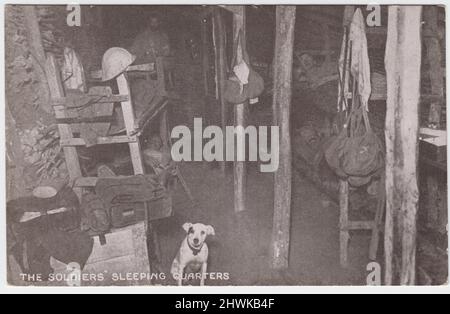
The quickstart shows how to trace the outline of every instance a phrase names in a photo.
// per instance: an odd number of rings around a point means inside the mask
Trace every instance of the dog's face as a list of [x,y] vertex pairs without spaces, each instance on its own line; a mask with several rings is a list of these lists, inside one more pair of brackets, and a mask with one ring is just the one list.
[[187,240],[192,247],[196,248],[196,249],[201,247],[204,243],[207,236],[211,235],[215,235],[215,232],[213,227],[208,225],[206,225],[199,223],[195,224],[189,223],[184,223],[183,228],[187,234]]

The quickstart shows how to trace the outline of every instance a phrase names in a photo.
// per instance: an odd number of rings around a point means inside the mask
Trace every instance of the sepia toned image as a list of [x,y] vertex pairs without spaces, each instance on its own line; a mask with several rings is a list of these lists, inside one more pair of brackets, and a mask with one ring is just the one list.
[[57,5],[4,5],[6,176],[6,247],[8,284],[15,287],[204,286],[440,286],[448,284],[448,238],[446,92],[446,9],[444,5],[211,5],[82,5],[61,3]]

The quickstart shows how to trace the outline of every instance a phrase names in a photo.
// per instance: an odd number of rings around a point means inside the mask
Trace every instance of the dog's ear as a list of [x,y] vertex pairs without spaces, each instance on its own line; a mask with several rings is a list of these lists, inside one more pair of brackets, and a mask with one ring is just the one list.
[[213,227],[209,225],[209,226],[206,227],[207,234],[210,235],[215,236],[215,231]]
[[183,225],[183,229],[184,229],[186,233],[188,233],[190,229],[193,225],[192,223],[186,223],[184,224]]

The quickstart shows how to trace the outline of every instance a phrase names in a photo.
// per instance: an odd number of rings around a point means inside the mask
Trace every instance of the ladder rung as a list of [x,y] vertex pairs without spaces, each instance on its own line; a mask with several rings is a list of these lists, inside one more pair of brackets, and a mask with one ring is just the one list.
[[92,95],[86,94],[88,95],[82,95],[75,97],[68,97],[58,98],[52,99],[52,106],[67,106],[68,108],[72,107],[76,107],[74,103],[75,101],[84,102],[94,101],[93,105],[94,104],[106,103],[106,104],[126,101],[130,100],[128,95],[112,95],[108,96],[98,95]]
[[[97,142],[96,145],[106,145],[110,144],[129,143],[137,142],[139,137],[135,136],[124,136],[100,137],[97,138]],[[60,144],[63,147],[84,146],[86,146],[86,143],[84,139],[80,138],[72,138],[70,139],[61,139]]]
[[[126,72],[132,72],[136,71],[143,72],[151,72],[155,71],[155,63],[147,63],[149,64],[136,65],[132,65],[127,68]],[[92,79],[97,80],[101,80],[102,78],[102,70],[94,70],[96,71],[91,71],[90,75]]]
[[137,176],[135,175],[131,175],[129,176],[124,176],[104,177],[81,177],[76,179],[74,183],[74,186],[77,187],[95,187],[99,179],[110,179],[125,178],[129,178]]
[[82,177],[75,180],[75,187],[95,187],[96,184],[98,180],[98,177]]
[[375,222],[373,221],[349,221],[348,223],[347,221],[347,226],[341,227],[341,230],[372,230],[375,226]]

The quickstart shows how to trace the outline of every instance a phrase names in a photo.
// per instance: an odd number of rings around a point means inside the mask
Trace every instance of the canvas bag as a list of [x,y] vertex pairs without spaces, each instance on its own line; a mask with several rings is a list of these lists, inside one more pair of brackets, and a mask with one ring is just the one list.
[[362,186],[370,182],[372,176],[383,167],[384,160],[381,141],[374,133],[371,128],[366,109],[359,105],[358,96],[355,95],[355,105],[347,120],[346,125],[341,132],[327,149],[325,152],[326,159],[331,169],[340,177],[348,180],[351,185],[357,187]]
[[353,130],[350,131],[350,136],[345,143],[343,148],[342,155],[340,160],[341,168],[349,177],[369,177],[379,170],[383,166],[384,160],[382,152],[382,145],[380,140],[371,128],[366,109],[362,105],[354,111],[353,119],[354,118]]
[[329,166],[335,173],[338,177],[343,178],[347,178],[346,173],[341,169],[340,159],[343,154],[343,150],[348,137],[346,133],[346,128],[338,136],[334,136],[334,140],[332,140],[330,145],[325,149],[325,158]]
[[247,84],[243,84],[241,89],[241,83],[234,73],[231,73],[230,78],[225,81],[224,94],[224,99],[228,102],[232,104],[240,104],[246,102],[247,100],[256,98],[260,96],[264,90],[264,81],[260,74],[255,71],[250,65],[250,59],[246,50],[245,45],[242,39],[242,31],[240,31],[234,46],[234,54],[232,63],[233,67],[238,64],[237,55],[240,48],[242,52],[242,58],[245,63],[249,69],[248,80]]
[[103,202],[107,210],[111,226],[116,228],[120,228],[144,220],[145,216],[145,208],[142,204],[149,202],[150,216],[160,215],[160,218],[171,216],[171,209],[172,209],[169,192],[162,184],[159,176],[150,175],[137,175],[126,177],[121,177],[99,178],[95,187],[95,192]]

